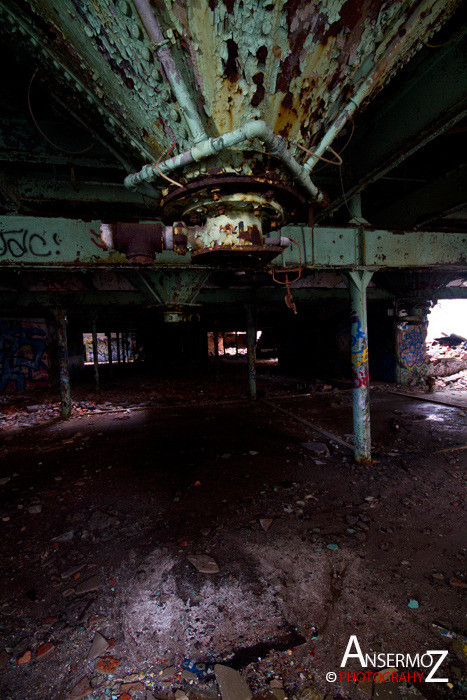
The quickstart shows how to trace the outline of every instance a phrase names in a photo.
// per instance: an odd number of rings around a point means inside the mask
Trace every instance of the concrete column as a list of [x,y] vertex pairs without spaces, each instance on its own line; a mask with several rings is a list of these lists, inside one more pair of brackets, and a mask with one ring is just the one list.
[[426,347],[426,340],[428,324],[428,304],[421,302],[417,304],[406,304],[406,309],[398,309],[396,320],[396,383],[404,385],[419,385],[425,383],[428,369]]
[[108,359],[109,371],[109,377],[112,377],[112,341],[111,332],[107,332],[106,336],[107,336]]
[[369,390],[368,330],[367,325],[367,287],[373,273],[365,270],[348,271],[349,286],[351,301],[351,355],[353,382],[353,420],[355,461],[358,463],[371,464],[370,399]]
[[99,392],[100,386],[99,376],[98,353],[97,328],[97,319],[96,315],[92,315],[92,336],[93,358],[94,373],[95,385],[95,390]]
[[251,303],[247,305],[246,309],[247,321],[247,332],[246,336],[247,344],[247,358],[248,372],[249,396],[251,401],[256,401],[257,397],[256,374],[256,368],[255,364],[256,358],[256,325],[254,300],[252,299]]
[[56,322],[57,338],[58,360],[58,367],[61,407],[61,418],[66,419],[70,418],[72,406],[70,386],[68,360],[67,334],[66,329],[67,320],[66,313],[63,309],[54,309],[53,312]]

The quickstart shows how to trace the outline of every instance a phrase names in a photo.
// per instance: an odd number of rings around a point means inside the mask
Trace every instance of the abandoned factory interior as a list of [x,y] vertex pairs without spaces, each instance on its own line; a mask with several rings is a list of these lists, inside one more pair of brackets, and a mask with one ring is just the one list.
[[0,0],[0,617],[0,700],[459,700],[467,697],[465,466],[467,458],[467,3],[455,0]]

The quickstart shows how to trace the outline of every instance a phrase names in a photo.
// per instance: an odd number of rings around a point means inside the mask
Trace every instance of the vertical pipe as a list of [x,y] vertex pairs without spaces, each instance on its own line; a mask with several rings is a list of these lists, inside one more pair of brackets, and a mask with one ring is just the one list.
[[353,385],[353,413],[354,447],[355,460],[357,463],[370,464],[371,460],[370,400],[369,391],[368,329],[367,324],[367,287],[373,273],[365,270],[348,271],[349,286],[351,302],[351,354]]
[[92,315],[92,337],[93,357],[95,388],[96,391],[99,391],[100,387],[99,376],[98,353],[97,327],[97,322],[96,315]]
[[111,333],[110,331],[106,333],[107,339],[108,361],[109,369],[109,377],[112,377],[112,340]]
[[120,334],[117,330],[116,335],[116,341],[117,359],[117,363],[120,364],[121,362],[120,343]]
[[58,365],[59,380],[61,404],[61,419],[68,419],[71,414],[72,405],[71,398],[68,361],[68,354],[66,326],[67,322],[66,313],[63,309],[55,309],[53,312],[55,317],[57,333]]
[[252,294],[252,301],[246,306],[247,324],[247,332],[246,336],[247,342],[247,358],[248,372],[249,396],[251,401],[256,401],[257,397],[256,376],[256,368],[255,364],[256,356],[256,334],[255,311],[254,298]]

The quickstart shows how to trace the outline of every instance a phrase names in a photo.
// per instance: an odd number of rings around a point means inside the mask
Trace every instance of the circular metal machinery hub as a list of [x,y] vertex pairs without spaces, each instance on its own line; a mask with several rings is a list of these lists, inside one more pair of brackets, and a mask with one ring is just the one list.
[[243,177],[217,178],[209,178],[208,182],[197,182],[171,193],[162,202],[164,218],[168,220],[181,219],[189,229],[189,241],[193,249],[192,259],[199,264],[240,267],[256,267],[266,264],[282,252],[283,247],[275,245],[265,245],[265,238],[271,234],[277,236],[280,229],[301,204],[299,195],[283,186],[278,189],[271,187],[272,182]]

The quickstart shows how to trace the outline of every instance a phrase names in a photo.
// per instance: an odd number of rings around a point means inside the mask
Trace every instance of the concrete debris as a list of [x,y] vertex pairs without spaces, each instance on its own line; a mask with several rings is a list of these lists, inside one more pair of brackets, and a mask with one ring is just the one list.
[[191,555],[186,555],[188,560],[196,569],[202,573],[210,574],[219,573],[220,571],[219,567],[213,558],[208,555],[204,554],[195,554]]
[[264,518],[259,520],[261,526],[264,531],[266,532],[270,529],[272,522],[273,524],[273,519],[268,518]]
[[65,580],[74,576],[84,568],[85,568],[86,564],[87,563],[82,563],[82,564],[71,567],[65,571],[61,573],[61,577],[64,581]]
[[63,543],[72,540],[74,535],[74,532],[75,531],[71,530],[52,538],[51,539],[52,542]]
[[298,691],[296,694],[297,700],[323,700],[325,694],[321,692],[315,684],[311,683],[306,686]]
[[302,446],[309,451],[315,454],[320,455],[329,456],[329,451],[328,447],[324,443],[310,442],[302,443]]
[[32,658],[32,651],[28,650],[25,652],[15,660],[17,665],[22,665],[26,664],[30,662]]
[[108,675],[112,675],[120,664],[122,659],[117,659],[113,657],[103,657],[98,659],[96,663],[96,669],[102,673]]
[[48,642],[41,644],[38,648],[36,654],[36,659],[43,658],[51,654],[55,648],[53,644],[49,642]]
[[417,609],[419,608],[419,604],[417,600],[413,599],[410,599],[408,605],[409,608],[413,609]]
[[80,583],[76,588],[76,594],[79,595],[99,590],[102,584],[100,575],[96,575]]
[[217,683],[218,683],[222,700],[250,700],[252,693],[248,685],[239,672],[227,666],[219,664],[214,665],[214,671]]
[[37,514],[41,513],[42,510],[42,506],[40,504],[37,504],[33,505],[28,508],[28,512],[31,514]]
[[2,486],[8,483],[11,479],[11,477],[2,477],[4,478],[0,478],[0,486]]
[[109,643],[101,633],[96,632],[93,638],[93,640],[86,660],[89,661],[94,659],[98,657],[104,653],[109,647]]
[[73,688],[67,697],[69,700],[73,700],[77,698],[81,698],[85,697],[91,693],[92,689],[88,678],[85,677],[79,681]]

